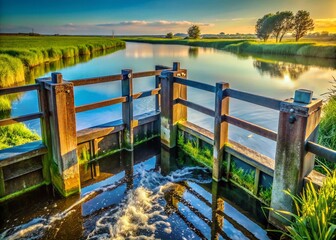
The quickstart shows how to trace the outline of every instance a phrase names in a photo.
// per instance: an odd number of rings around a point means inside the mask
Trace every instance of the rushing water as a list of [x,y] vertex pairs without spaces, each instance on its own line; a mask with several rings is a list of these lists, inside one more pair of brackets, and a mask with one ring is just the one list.
[[[170,45],[155,45],[139,43],[127,43],[126,49],[91,60],[91,61],[64,68],[60,70],[65,79],[69,80],[115,74],[119,74],[121,70],[129,68],[136,72],[153,70],[155,65],[164,65],[171,66],[174,61],[181,62],[181,67],[188,69],[188,78],[213,85],[221,81],[230,83],[230,87],[236,89],[282,100],[293,96],[295,89],[304,88],[314,90],[314,97],[319,97],[331,87],[332,76],[336,76],[336,61],[323,59],[295,57],[281,57],[257,55],[256,56],[238,55],[210,48],[198,48],[186,46]],[[232,99],[230,107],[230,114],[272,130],[277,131],[278,117],[278,112],[244,102]],[[121,87],[119,82],[113,82],[88,86],[76,87],[75,92],[75,105],[81,105],[121,96]],[[77,114],[77,130],[85,128],[121,118],[121,104]],[[246,131],[230,126],[230,138],[270,157],[274,157],[275,144],[271,141]],[[17,101],[13,102],[13,108],[12,115],[15,116],[38,111],[36,93],[30,92],[25,94]],[[214,105],[214,94],[188,88],[188,99],[194,102],[213,109]],[[213,118],[188,109],[188,120],[213,131]],[[135,115],[154,109],[154,97],[140,99],[135,101]],[[134,79],[134,92],[154,89],[154,82],[153,78]],[[39,120],[27,122],[30,127],[40,133]],[[50,76],[49,72],[42,76]]]
[[[81,180],[82,188],[81,195],[63,199],[53,195],[51,190],[41,189],[0,205],[0,239],[175,239],[209,239],[216,236],[220,239],[270,239],[265,229],[265,221],[259,203],[242,191],[231,186],[219,185],[211,182],[211,174],[207,169],[194,165],[186,166],[181,169],[176,169],[175,159],[168,164],[172,167],[163,172],[165,159],[161,159],[159,141],[153,141],[136,148],[134,153],[127,152],[119,153],[99,161],[100,171],[100,176],[93,180],[90,174],[90,165],[81,167]],[[240,206],[235,204],[240,200],[246,203]]]

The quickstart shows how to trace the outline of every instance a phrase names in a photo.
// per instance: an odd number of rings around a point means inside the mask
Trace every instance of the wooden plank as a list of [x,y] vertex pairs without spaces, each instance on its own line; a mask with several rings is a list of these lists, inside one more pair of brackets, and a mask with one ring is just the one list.
[[153,70],[155,71],[149,71],[141,72],[133,73],[133,78],[139,78],[153,76],[159,75],[161,72],[162,71],[157,71]]
[[92,127],[78,131],[77,132],[77,144],[81,144],[81,143],[90,141],[94,139],[103,137],[113,133],[121,131],[124,129],[124,125],[122,121],[123,120],[117,120],[112,122],[93,127]]
[[38,113],[24,115],[22,116],[14,117],[5,119],[1,119],[0,122],[0,127],[3,126],[4,126],[17,123],[26,121],[36,119],[43,117],[43,113],[42,112],[38,112]]
[[274,173],[275,163],[274,159],[272,159],[262,154],[244,146],[238,143],[233,141],[229,141],[229,142],[225,147],[225,151],[235,157],[248,164],[249,165],[254,167],[262,172],[263,172],[272,177]]
[[104,83],[109,82],[122,80],[122,75],[120,74],[116,75],[106,76],[92,78],[88,78],[76,80],[71,80],[67,82],[71,82],[75,85],[73,86],[82,86],[92,84]]
[[[33,161],[35,162],[29,161],[29,165],[28,166],[25,162],[21,162],[21,163],[25,163],[26,166],[25,167],[19,166],[15,166],[18,168],[14,170],[16,171],[12,171],[13,169],[6,171],[5,172],[6,168],[4,168],[4,179],[5,181],[9,181],[22,176],[29,174],[33,172],[42,170],[42,162],[40,161]],[[7,168],[9,167],[8,165]]]
[[256,168],[255,173],[254,187],[253,192],[255,196],[258,196],[259,189],[260,175],[260,170]]
[[103,101],[89,104],[79,106],[75,107],[75,109],[76,113],[83,112],[83,111],[87,111],[99,108],[105,107],[116,104],[121,103],[123,103],[127,102],[127,97],[124,96],[124,97],[113,98],[113,99]]
[[280,105],[282,101],[275,99],[257,95],[240,91],[233,89],[226,89],[225,92],[226,95],[233,98],[248,102],[254,104],[280,111]]
[[39,88],[39,84],[30,84],[32,85],[19,86],[17,87],[3,88],[0,89],[0,96],[9,94],[25,92],[27,91],[38,90]]
[[150,111],[152,112],[145,113],[140,115],[134,116],[134,120],[137,120],[138,122],[138,126],[144,125],[149,123],[152,122],[156,121],[160,119],[160,112],[156,111]]
[[321,187],[326,177],[327,176],[323,174],[314,170],[312,170],[309,174],[309,175],[304,178],[305,182],[306,185],[308,181],[309,182],[312,182],[314,186],[318,187],[319,188]]
[[222,116],[222,121],[225,121],[231,124],[246,130],[261,136],[272,140],[275,141],[277,140],[277,133],[273,131],[248,122],[241,119],[237,118],[233,116],[227,115],[226,114]]
[[320,145],[316,143],[309,141],[307,141],[305,146],[307,151],[308,151],[312,153],[317,155],[318,156],[322,157],[332,162],[336,162],[336,151]]
[[136,93],[132,95],[132,98],[135,99],[139,99],[141,98],[150,96],[159,94],[161,89],[162,88],[155,88],[155,89],[147,91]]
[[191,80],[177,77],[175,77],[174,80],[175,83],[178,83],[187,86],[202,90],[214,93],[215,91],[215,86],[214,86],[207,84]]
[[41,141],[37,141],[33,142],[18,146],[1,150],[0,151],[0,168],[15,163],[47,153],[47,149],[44,144],[43,145]]
[[204,114],[208,115],[212,117],[214,117],[215,113],[215,111],[211,109],[205,107],[180,98],[179,98],[175,100],[174,104],[181,104],[188,107],[193,109]]
[[208,130],[194,124],[187,121],[183,122],[179,122],[178,127],[180,129],[190,134],[211,145],[213,145],[214,141],[214,136],[212,132],[208,131]]

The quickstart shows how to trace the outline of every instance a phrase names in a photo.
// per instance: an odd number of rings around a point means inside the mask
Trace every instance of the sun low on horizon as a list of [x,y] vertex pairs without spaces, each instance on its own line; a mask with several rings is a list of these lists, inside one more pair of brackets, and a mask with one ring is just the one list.
[[235,2],[227,0],[212,0],[207,2],[199,0],[189,0],[181,1],[173,0],[168,3],[154,0],[138,1],[134,0],[116,1],[98,0],[94,2],[86,0],[78,1],[79,0],[69,1],[63,0],[51,1],[34,0],[30,1],[16,0],[12,1],[0,0],[0,33],[14,33],[34,31],[43,34],[61,34],[110,35],[112,31],[117,35],[164,34],[168,32],[179,33],[185,33],[189,26],[195,24],[200,26],[203,34],[217,34],[221,32],[230,34],[239,33],[247,34],[253,33],[257,19],[268,13],[274,13],[278,11],[291,11],[295,14],[299,10],[305,10],[309,12],[315,23],[314,32],[326,31],[330,33],[336,33],[336,1],[332,0],[307,0],[293,1],[289,0],[279,1],[270,1],[264,0],[256,1],[244,0]]

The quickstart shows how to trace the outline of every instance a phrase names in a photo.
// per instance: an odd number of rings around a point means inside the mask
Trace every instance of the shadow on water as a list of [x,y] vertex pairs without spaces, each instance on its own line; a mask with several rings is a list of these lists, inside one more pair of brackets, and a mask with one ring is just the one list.
[[66,199],[61,198],[49,188],[45,187],[10,201],[0,204],[0,238],[14,239],[20,237],[24,238],[47,239],[137,239],[141,238],[158,239],[270,239],[265,230],[266,222],[261,209],[262,205],[237,188],[229,185],[212,182],[210,170],[190,162],[181,168],[176,160],[176,150],[168,151],[160,146],[160,141],[156,139],[138,146],[133,152],[123,151],[95,162],[81,166],[81,178],[82,190],[80,196],[73,196]]

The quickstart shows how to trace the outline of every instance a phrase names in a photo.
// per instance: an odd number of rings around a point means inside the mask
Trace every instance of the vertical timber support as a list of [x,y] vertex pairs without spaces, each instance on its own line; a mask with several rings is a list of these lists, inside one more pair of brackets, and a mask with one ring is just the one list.
[[215,115],[214,126],[214,137],[213,160],[213,167],[212,178],[216,181],[220,181],[222,177],[222,164],[224,152],[224,146],[228,141],[228,123],[224,121],[222,123],[222,115],[226,114],[227,116],[229,113],[229,97],[225,93],[225,89],[229,88],[229,83],[216,83]]
[[160,78],[161,82],[161,143],[167,147],[172,148],[176,146],[177,138],[177,122],[187,119],[187,108],[180,104],[175,104],[175,100],[179,98],[187,99],[187,90],[186,86],[174,82],[174,77],[186,77],[188,71],[180,69],[180,63],[175,62],[173,66],[173,71],[162,71]]
[[123,121],[125,125],[123,141],[123,145],[126,150],[131,151],[133,150],[134,142],[134,135],[133,130],[134,126],[133,115],[133,99],[132,97],[133,91],[132,70],[128,69],[124,69],[126,70],[122,70],[122,74],[123,78],[122,83],[122,96],[123,96],[127,97],[127,101],[124,103],[122,103],[122,115]]
[[49,79],[45,79],[41,78],[40,79],[36,79],[36,84],[37,82],[40,86],[39,91],[39,102],[40,112],[43,112],[44,116],[40,119],[42,139],[43,144],[47,147],[48,151],[48,153],[47,154],[43,156],[42,160],[43,166],[43,177],[46,182],[49,183],[51,182],[50,170],[51,162],[52,156],[53,158],[52,151],[51,137],[50,120],[50,111],[48,102],[48,91],[46,87],[46,82],[50,82]]
[[68,196],[80,191],[80,186],[79,167],[77,155],[77,147],[76,124],[74,101],[74,97],[73,84],[69,82],[64,82],[60,73],[52,73],[52,82],[45,82],[45,88],[50,90],[48,96],[50,115],[50,134],[52,149],[52,161],[50,169],[51,175],[51,180],[53,184],[63,196]]
[[[295,207],[291,197],[283,191],[288,190],[294,195],[298,194],[302,190],[304,177],[308,175],[312,170],[314,166],[314,154],[310,153],[305,150],[305,144],[307,140],[316,139],[318,123],[319,125],[322,104],[322,100],[312,100],[312,92],[305,90],[296,90],[294,99],[287,100],[281,103],[280,111],[278,132],[275,162],[275,168],[272,192],[271,208],[278,210],[283,210],[294,213]],[[269,221],[275,226],[280,228],[288,223],[285,219],[271,211],[269,217]]]
[[219,235],[220,230],[223,228],[224,222],[224,216],[218,213],[220,212],[224,213],[224,200],[220,198],[219,197],[219,183],[214,181],[212,183],[212,212],[211,231],[211,238],[212,240],[216,240],[220,238]]
[[[161,95],[162,94],[157,94],[155,100],[155,109],[158,113],[160,111]],[[161,87],[161,85],[160,76],[155,76],[155,88],[157,88]],[[169,69],[169,67],[160,65],[156,65],[155,68],[156,72],[158,70],[165,70]]]

